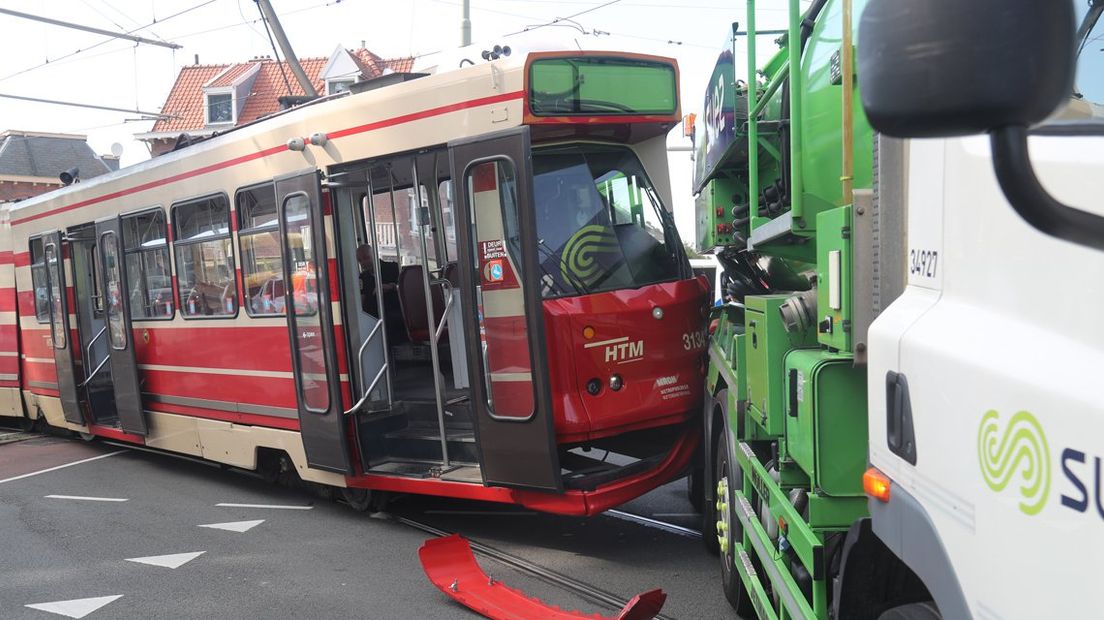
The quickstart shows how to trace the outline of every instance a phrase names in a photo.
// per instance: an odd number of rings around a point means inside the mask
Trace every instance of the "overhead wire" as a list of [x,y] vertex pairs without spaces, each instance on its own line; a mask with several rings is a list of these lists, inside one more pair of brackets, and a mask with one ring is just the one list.
[[[77,55],[99,47],[116,40],[109,38],[82,49],[66,54],[52,60],[48,60],[37,65],[20,70],[0,78],[0,82],[46,66]],[[145,25],[133,29],[126,32],[126,34],[131,34],[177,17],[211,4],[218,0],[205,0],[205,1],[191,7],[178,12],[160,20],[156,20]]]

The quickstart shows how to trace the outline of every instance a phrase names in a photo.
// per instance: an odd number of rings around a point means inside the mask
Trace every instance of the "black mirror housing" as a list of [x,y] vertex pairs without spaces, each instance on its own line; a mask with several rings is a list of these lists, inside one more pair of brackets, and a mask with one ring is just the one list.
[[1071,94],[1076,60],[1073,0],[870,0],[862,15],[858,32],[858,75],[861,82],[861,101],[873,129],[893,137],[946,137],[980,133],[1006,126],[1031,126],[1045,119]]

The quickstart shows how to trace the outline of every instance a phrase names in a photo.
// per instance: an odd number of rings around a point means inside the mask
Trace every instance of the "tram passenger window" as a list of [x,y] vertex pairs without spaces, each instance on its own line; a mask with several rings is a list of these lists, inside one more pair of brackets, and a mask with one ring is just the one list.
[[160,208],[122,217],[122,236],[129,294],[131,319],[164,319],[173,317],[174,307],[166,224],[164,212]]
[[237,191],[236,208],[239,219],[239,239],[241,251],[244,303],[249,316],[279,316],[285,313],[285,289],[281,266],[282,256],[275,190],[272,182]]
[[30,240],[30,254],[32,285],[34,290],[35,312],[37,323],[49,323],[49,299],[46,274],[46,266],[43,248],[42,238],[35,238]]
[[[525,288],[530,280],[521,270],[516,175],[511,161],[503,159],[479,163],[466,173],[465,186],[472,217],[472,267],[476,277],[474,289],[480,333],[484,391],[487,404],[493,417],[524,420],[531,418],[535,411],[534,385],[532,379],[532,363],[525,310]],[[484,311],[489,302],[495,309],[493,317]]]
[[237,312],[238,301],[230,223],[229,203],[224,194],[173,205],[174,247],[182,313],[186,318],[234,316]]

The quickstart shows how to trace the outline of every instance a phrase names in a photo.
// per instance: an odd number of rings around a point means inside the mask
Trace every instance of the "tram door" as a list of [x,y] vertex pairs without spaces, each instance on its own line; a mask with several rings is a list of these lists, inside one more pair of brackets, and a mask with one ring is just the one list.
[[[121,222],[118,215],[96,221],[96,234],[99,259],[102,270],[102,292],[107,331],[104,336],[107,340],[108,358],[119,425],[126,432],[146,436],[148,429],[145,414],[143,410],[129,305],[127,275],[123,263],[123,246],[121,238]],[[94,372],[93,367],[86,372]]]
[[51,341],[54,354],[58,388],[65,419],[71,423],[85,424],[79,403],[75,376],[69,315],[69,302],[67,293],[64,263],[65,250],[62,244],[62,236],[60,232],[53,232],[42,236],[43,251],[46,267],[47,297],[49,305],[49,318],[51,329]]
[[471,376],[472,400],[485,484],[562,491],[552,415],[540,290],[538,283],[537,241],[532,206],[530,139],[527,126],[478,140],[449,143],[459,213],[460,271],[464,307],[476,310],[464,313]]
[[286,306],[301,435],[309,466],[339,473],[351,473],[344,412],[336,361],[330,287],[320,177],[318,171],[310,170],[276,180],[276,193],[279,200],[279,217],[284,260],[283,275],[291,300]]

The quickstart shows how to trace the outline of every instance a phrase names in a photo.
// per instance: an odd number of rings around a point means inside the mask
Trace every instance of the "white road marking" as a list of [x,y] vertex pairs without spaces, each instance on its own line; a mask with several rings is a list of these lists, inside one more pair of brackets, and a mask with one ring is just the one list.
[[312,510],[314,506],[273,505],[259,504],[229,503],[219,503],[215,506],[222,507],[253,508],[268,509],[301,510]]
[[198,527],[217,529],[242,533],[247,531],[264,522],[262,518],[261,520],[252,520],[198,525]]
[[122,597],[123,595],[108,596],[69,600],[25,605],[25,607],[77,619],[83,618],[89,614]]
[[125,502],[130,500],[124,498],[91,497],[85,496],[54,495],[48,495],[43,498],[77,500],[107,502]]
[[206,552],[201,550],[200,552],[194,552],[134,558],[126,559],[126,561],[174,569],[180,567]]
[[699,517],[703,516],[699,513],[653,513],[652,516],[655,517],[665,518],[682,517]]
[[89,462],[110,457],[126,452],[124,449],[119,451],[113,452],[61,465],[5,479],[0,480],[0,484],[18,480],[42,474]]

